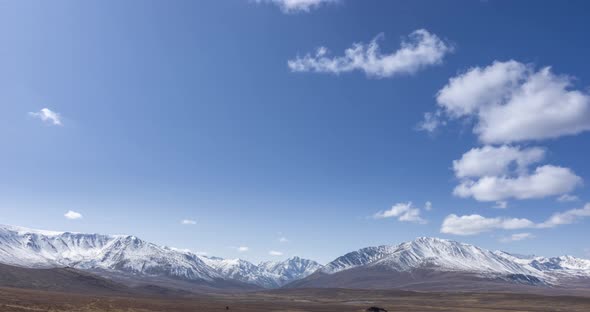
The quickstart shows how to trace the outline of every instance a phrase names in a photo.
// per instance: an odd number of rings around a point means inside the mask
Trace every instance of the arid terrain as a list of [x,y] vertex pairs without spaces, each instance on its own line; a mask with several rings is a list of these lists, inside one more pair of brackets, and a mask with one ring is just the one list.
[[266,311],[281,311],[290,312],[319,311],[333,312],[362,311],[371,306],[377,306],[392,311],[470,311],[590,311],[590,297],[548,296],[490,293],[424,293],[400,291],[378,291],[327,289],[309,289],[285,290],[229,295],[212,295],[202,296],[194,295],[181,297],[129,296],[105,296],[52,292],[11,288],[0,288],[0,311],[211,311],[226,311],[226,306],[231,311],[255,312]]

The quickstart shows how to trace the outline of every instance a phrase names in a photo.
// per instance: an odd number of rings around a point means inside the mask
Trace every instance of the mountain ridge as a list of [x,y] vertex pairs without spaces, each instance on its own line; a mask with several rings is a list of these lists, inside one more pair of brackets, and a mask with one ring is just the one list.
[[227,259],[197,255],[189,251],[153,244],[132,235],[110,235],[36,230],[15,226],[0,226],[0,263],[31,268],[71,267],[115,278],[140,279],[170,283],[191,283],[213,288],[225,287],[255,289],[247,285],[265,288],[296,287],[372,287],[379,283],[384,287],[398,287],[423,288],[432,285],[440,287],[446,278],[465,285],[477,281],[494,288],[504,285],[521,285],[551,287],[568,287],[573,283],[586,287],[590,278],[590,260],[568,256],[550,257],[526,256],[500,251],[492,251],[469,244],[433,237],[419,237],[414,240],[398,244],[363,248],[344,254],[325,265],[295,256],[281,261],[264,261],[257,264],[241,259]]
[[[189,251],[153,244],[132,235],[111,235],[50,231],[30,229],[18,226],[0,225],[0,263],[31,268],[72,267],[83,270],[103,272],[118,272],[146,277],[164,277],[192,281],[215,283],[222,280],[242,282],[268,288],[276,288],[292,281],[292,276],[307,276],[313,272],[271,272],[243,259],[226,259],[196,255]],[[292,266],[293,270],[297,270],[298,266]]]

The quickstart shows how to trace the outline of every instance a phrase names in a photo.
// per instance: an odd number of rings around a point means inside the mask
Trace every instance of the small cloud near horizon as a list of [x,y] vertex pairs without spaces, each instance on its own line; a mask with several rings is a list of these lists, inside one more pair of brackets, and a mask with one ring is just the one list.
[[269,255],[272,256],[282,256],[283,254],[283,253],[279,251],[271,250],[270,252],[269,250]]
[[71,220],[82,219],[83,217],[81,213],[70,210],[69,211],[64,214],[64,215],[66,218]]

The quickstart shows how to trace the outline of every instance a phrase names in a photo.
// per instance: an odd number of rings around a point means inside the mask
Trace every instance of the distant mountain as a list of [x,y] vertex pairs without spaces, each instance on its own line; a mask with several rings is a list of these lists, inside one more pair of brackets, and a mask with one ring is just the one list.
[[279,270],[271,271],[240,259],[225,259],[199,256],[190,252],[156,245],[130,235],[109,235],[46,231],[36,230],[13,226],[0,226],[0,263],[29,268],[46,268],[69,267],[89,271],[119,280],[145,279],[151,282],[160,282],[164,278],[167,284],[175,280],[195,282],[202,286],[217,288],[233,288],[254,289],[244,284],[267,288],[277,288],[297,278],[309,275],[311,272],[298,270],[311,268],[315,262],[298,258],[299,264],[291,264],[292,270]]
[[219,291],[254,290],[262,288],[299,287],[374,288],[395,288],[421,290],[500,290],[533,288],[590,289],[590,260],[566,256],[548,258],[532,256],[524,256],[498,251],[491,251],[471,245],[449,240],[425,237],[393,246],[368,247],[346,254],[323,266],[314,261],[295,257],[282,261],[254,264],[242,259],[227,259],[201,256],[185,251],[159,246],[129,235],[109,235],[43,231],[11,226],[0,226],[0,263],[27,268],[52,268],[69,267],[93,273],[112,280],[136,287],[151,285],[196,291]]
[[224,259],[216,257],[203,257],[203,260],[221,276],[223,276],[228,279],[231,279],[260,286],[266,288],[276,288],[281,286],[279,280],[280,282],[281,277],[249,262],[241,259]]
[[300,258],[296,256],[283,261],[272,261],[262,262],[258,265],[265,270],[277,276],[278,276],[278,285],[282,286],[291,282],[307,277],[322,267],[320,264],[312,260]]
[[550,258],[527,256],[520,256],[498,251],[494,252],[471,245],[443,239],[425,237],[393,246],[384,246],[364,248],[339,257],[308,277],[291,283],[286,287],[331,287],[354,288],[397,288],[421,290],[478,290],[482,289],[495,290],[528,287],[584,287],[590,290],[590,261],[569,256]]

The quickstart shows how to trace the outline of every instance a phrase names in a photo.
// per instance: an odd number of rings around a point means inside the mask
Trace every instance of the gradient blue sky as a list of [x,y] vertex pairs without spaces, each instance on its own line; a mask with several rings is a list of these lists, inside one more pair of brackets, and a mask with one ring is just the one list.
[[[587,95],[590,78],[589,6],[586,1],[337,1],[306,12],[283,12],[274,4],[249,1],[0,1],[0,223],[45,229],[135,235],[156,243],[226,257],[240,257],[255,261],[272,258],[268,253],[273,250],[326,262],[348,251],[379,244],[395,244],[421,236],[437,236],[520,253],[588,256],[589,219],[579,218],[570,224],[544,229],[495,230],[464,236],[440,233],[441,223],[448,214],[519,218],[542,222],[554,213],[583,207],[590,195],[583,184],[567,194],[578,196],[578,201],[558,202],[556,196],[519,200],[509,199],[507,209],[493,209],[494,203],[455,196],[452,191],[459,182],[452,171],[453,162],[469,150],[483,145],[472,132],[473,122],[468,119],[452,120],[432,133],[416,130],[425,113],[437,110],[436,93],[454,77],[474,68],[512,59],[536,67],[551,66],[555,74],[572,76],[572,88]],[[370,77],[359,71],[336,74],[291,71],[286,62],[325,45],[336,57],[356,42],[368,43],[381,32],[385,36],[379,41],[383,54],[398,50],[401,39],[418,29],[426,29],[454,48],[440,63],[412,73],[382,78]],[[584,180],[590,180],[590,132],[582,131],[575,135],[516,143],[510,146],[545,148],[545,163],[567,167]],[[433,210],[420,212],[427,223],[403,222],[396,218],[374,219],[373,214],[410,200],[419,208],[430,200]],[[62,125],[54,125],[30,114],[46,107],[60,114]],[[505,243],[510,234],[528,232],[535,238]],[[81,213],[84,218],[73,220],[63,217],[69,209]],[[183,218],[196,221],[195,225],[181,225]],[[235,248],[247,245],[247,253]]]

